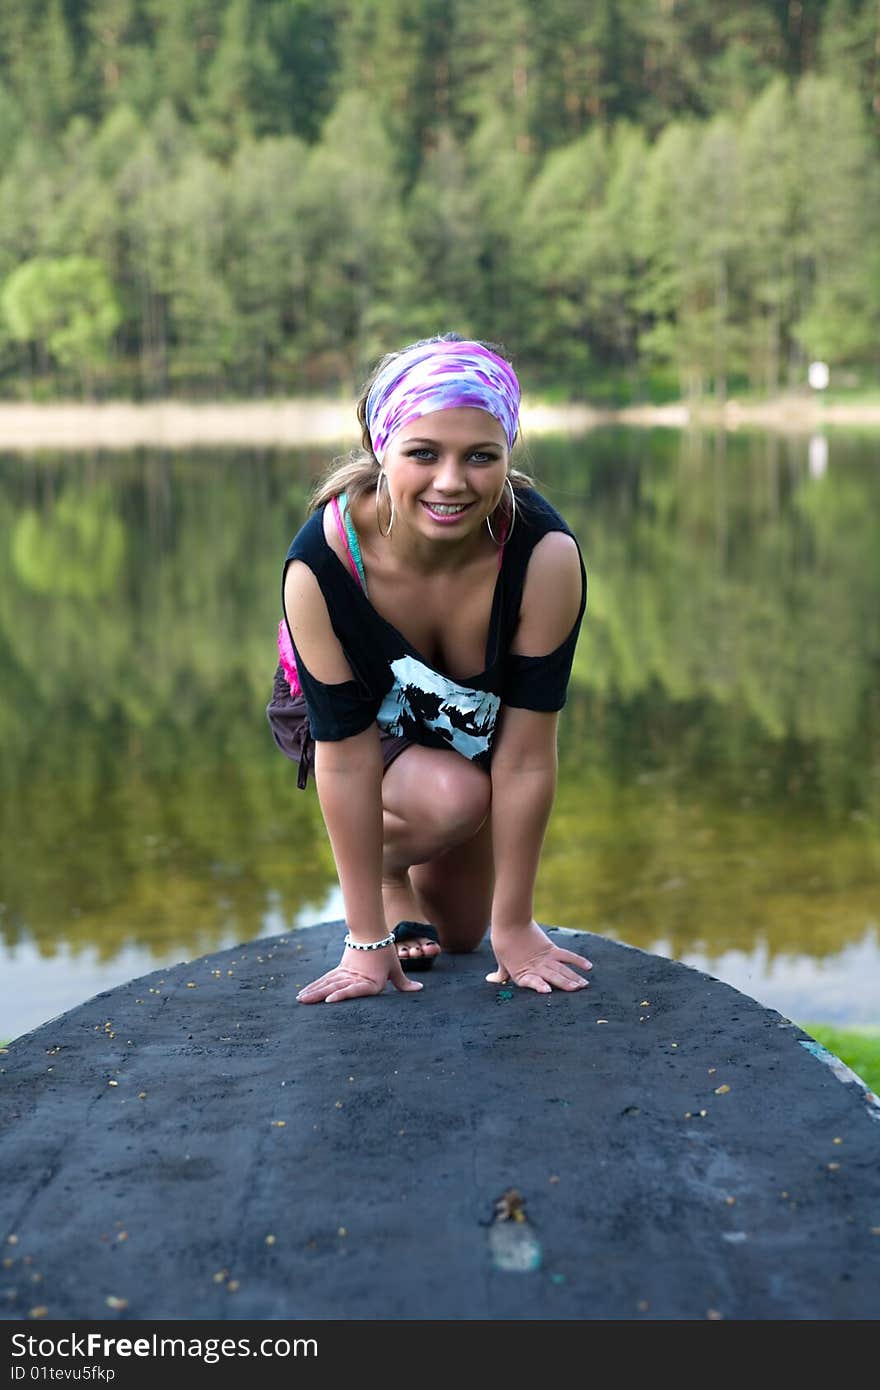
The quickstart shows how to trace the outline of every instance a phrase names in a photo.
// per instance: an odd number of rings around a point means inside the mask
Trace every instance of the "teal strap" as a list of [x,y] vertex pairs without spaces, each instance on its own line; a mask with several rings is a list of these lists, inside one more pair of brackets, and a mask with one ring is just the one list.
[[367,594],[367,587],[359,540],[351,518],[347,494],[343,492],[338,496],[342,511],[346,534],[350,550],[359,574],[364,593]]

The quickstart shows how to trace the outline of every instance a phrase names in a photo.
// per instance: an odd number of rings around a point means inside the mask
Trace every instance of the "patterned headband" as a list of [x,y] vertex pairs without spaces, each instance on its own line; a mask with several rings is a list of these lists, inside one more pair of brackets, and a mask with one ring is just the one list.
[[479,343],[472,341],[434,341],[414,348],[396,357],[380,372],[369,391],[366,407],[366,422],[376,458],[381,463],[390,440],[399,430],[422,416],[441,410],[459,407],[475,407],[492,414],[502,425],[510,448],[517,433],[520,390],[517,378],[510,364]]

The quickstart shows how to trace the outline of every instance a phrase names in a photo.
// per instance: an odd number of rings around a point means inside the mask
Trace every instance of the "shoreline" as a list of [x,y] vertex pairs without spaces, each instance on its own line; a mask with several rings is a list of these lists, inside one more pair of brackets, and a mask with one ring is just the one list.
[[[127,402],[34,404],[26,402],[0,402],[0,449],[24,452],[41,449],[125,449],[148,446],[170,449],[215,446],[248,447],[292,447],[333,444],[346,448],[359,444],[353,405],[348,399],[317,398],[201,404],[169,400],[144,404]],[[551,405],[524,399],[521,414],[524,435],[582,434],[598,427],[619,424],[638,428],[719,429],[734,431],[746,427],[791,434],[812,434],[829,426],[859,426],[880,429],[880,404],[829,405],[804,397],[783,397],[762,403],[742,404],[733,399],[720,406],[704,404],[694,407],[682,402],[604,410],[584,404]]]

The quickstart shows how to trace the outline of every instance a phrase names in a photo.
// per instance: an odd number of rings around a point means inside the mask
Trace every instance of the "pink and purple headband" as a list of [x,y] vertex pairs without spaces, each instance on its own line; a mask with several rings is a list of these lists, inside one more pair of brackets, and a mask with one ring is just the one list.
[[478,342],[439,340],[415,347],[393,359],[378,375],[369,392],[366,405],[366,423],[376,458],[381,463],[389,442],[398,431],[420,417],[440,410],[466,406],[482,409],[500,421],[511,448],[517,431],[520,390],[518,381],[511,365]]

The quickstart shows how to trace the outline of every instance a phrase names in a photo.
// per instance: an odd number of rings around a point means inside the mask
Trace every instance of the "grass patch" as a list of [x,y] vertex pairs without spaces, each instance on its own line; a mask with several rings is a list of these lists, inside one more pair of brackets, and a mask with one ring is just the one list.
[[823,1024],[804,1023],[799,1025],[829,1051],[838,1057],[860,1077],[873,1092],[880,1094],[880,1028],[857,1028],[845,1029]]

